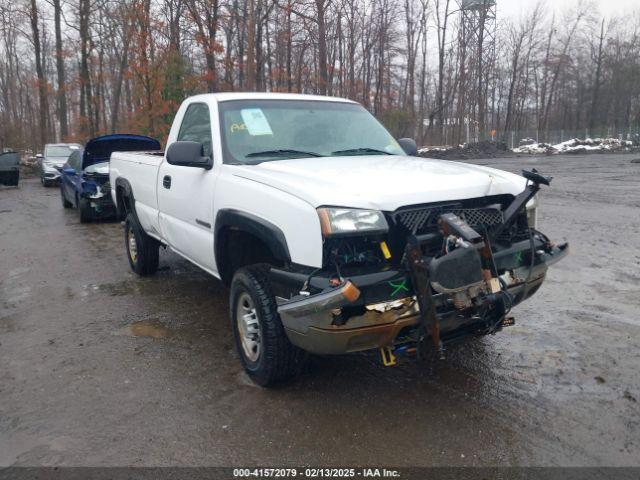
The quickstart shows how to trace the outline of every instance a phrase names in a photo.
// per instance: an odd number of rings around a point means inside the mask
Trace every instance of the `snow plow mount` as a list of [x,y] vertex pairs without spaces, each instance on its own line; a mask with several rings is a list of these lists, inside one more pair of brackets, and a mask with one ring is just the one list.
[[[452,213],[441,214],[438,221],[439,232],[420,236],[412,235],[407,239],[405,254],[405,262],[419,307],[420,324],[417,339],[418,354],[422,354],[425,343],[424,339],[429,335],[441,359],[444,359],[444,347],[440,337],[440,322],[432,292],[432,288],[438,293],[446,293],[452,295],[454,304],[460,309],[473,306],[480,312],[483,320],[489,325],[487,333],[494,333],[503,326],[513,325],[513,321],[505,322],[512,300],[507,289],[501,284],[490,242],[512,225],[531,199],[538,193],[541,185],[550,185],[552,178],[541,175],[536,169],[530,171],[523,171],[522,176],[528,180],[525,190],[515,197],[504,213],[504,222],[489,232],[485,230],[484,235],[475,230],[464,220]],[[443,243],[444,255],[436,257],[427,257],[423,255],[423,246],[436,244]],[[455,250],[449,251],[448,246],[452,240]]]
[[522,176],[528,180],[525,190],[515,197],[512,203],[506,209],[504,213],[504,221],[490,232],[490,239],[496,239],[503,231],[511,226],[521,211],[525,209],[528,202],[538,193],[541,185],[550,186],[553,177],[546,177],[542,175],[534,168],[530,171],[522,170]]

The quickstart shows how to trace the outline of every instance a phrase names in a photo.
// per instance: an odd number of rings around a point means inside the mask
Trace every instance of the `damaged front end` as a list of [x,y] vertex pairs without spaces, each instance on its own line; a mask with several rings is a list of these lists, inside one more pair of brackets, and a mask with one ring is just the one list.
[[377,219],[365,219],[373,226],[363,235],[325,235],[323,267],[314,271],[304,268],[272,269],[271,274],[282,322],[292,343],[310,352],[320,354],[337,354],[381,348],[384,364],[393,364],[395,355],[407,352],[423,353],[431,346],[442,354],[445,344],[473,336],[492,334],[513,323],[509,313],[512,307],[534,294],[543,283],[548,267],[568,254],[568,244],[556,245],[535,229],[535,196],[541,185],[549,185],[551,180],[534,171],[522,173],[528,181],[525,190],[517,196],[505,195],[402,208],[385,214],[386,229],[373,228],[381,222]]
[[82,190],[80,195],[87,200],[91,209],[93,216],[97,218],[105,218],[115,216],[116,212],[116,208],[110,193],[109,172],[109,164],[106,162],[91,165],[86,168],[82,174]]

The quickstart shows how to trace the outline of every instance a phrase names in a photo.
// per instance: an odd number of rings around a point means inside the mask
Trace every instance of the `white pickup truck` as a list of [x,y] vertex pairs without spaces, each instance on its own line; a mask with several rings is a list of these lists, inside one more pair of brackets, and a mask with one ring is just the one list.
[[417,157],[415,142],[409,139],[396,140],[362,105],[346,99],[291,94],[223,93],[194,96],[184,101],[175,118],[164,152],[113,153],[109,175],[112,195],[125,224],[125,245],[131,268],[140,275],[154,274],[158,266],[160,246],[168,247],[230,286],[231,323],[242,364],[254,382],[266,386],[288,379],[300,370],[307,353],[334,354],[379,349],[384,365],[395,364],[397,356],[433,352],[443,355],[445,344],[472,336],[491,334],[514,322],[508,315],[511,308],[537,291],[544,279],[548,266],[568,253],[567,244],[557,246],[536,229],[537,190],[551,181],[534,171],[518,175],[480,166]]

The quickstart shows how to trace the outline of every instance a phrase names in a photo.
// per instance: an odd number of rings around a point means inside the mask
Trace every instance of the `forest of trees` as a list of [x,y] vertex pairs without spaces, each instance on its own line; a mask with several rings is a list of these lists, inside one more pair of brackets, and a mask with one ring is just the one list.
[[[506,140],[513,130],[535,132],[541,142],[554,130],[583,131],[592,135],[629,135],[640,127],[640,10],[617,17],[603,17],[591,3],[572,3],[561,13],[544,2],[532,3],[520,18],[501,18],[498,0],[495,38],[464,29],[459,0],[0,0],[0,147],[36,151],[49,141],[82,141],[99,134],[118,132],[145,133],[164,141],[177,107],[186,96],[201,92],[244,91],[301,92],[352,98],[362,103],[398,136],[412,136],[422,145],[465,143],[470,130],[474,138]],[[480,14],[479,22],[492,22]]]

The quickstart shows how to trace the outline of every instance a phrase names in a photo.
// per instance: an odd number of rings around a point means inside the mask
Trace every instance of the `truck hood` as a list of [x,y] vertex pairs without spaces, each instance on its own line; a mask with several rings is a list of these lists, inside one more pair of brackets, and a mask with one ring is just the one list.
[[458,162],[403,156],[364,156],[307,158],[265,162],[257,165],[232,166],[234,175],[265,184],[292,194],[306,201],[315,207],[324,206],[336,206],[393,211],[403,206],[504,194],[517,194],[524,190],[526,181],[523,177],[496,169]]

